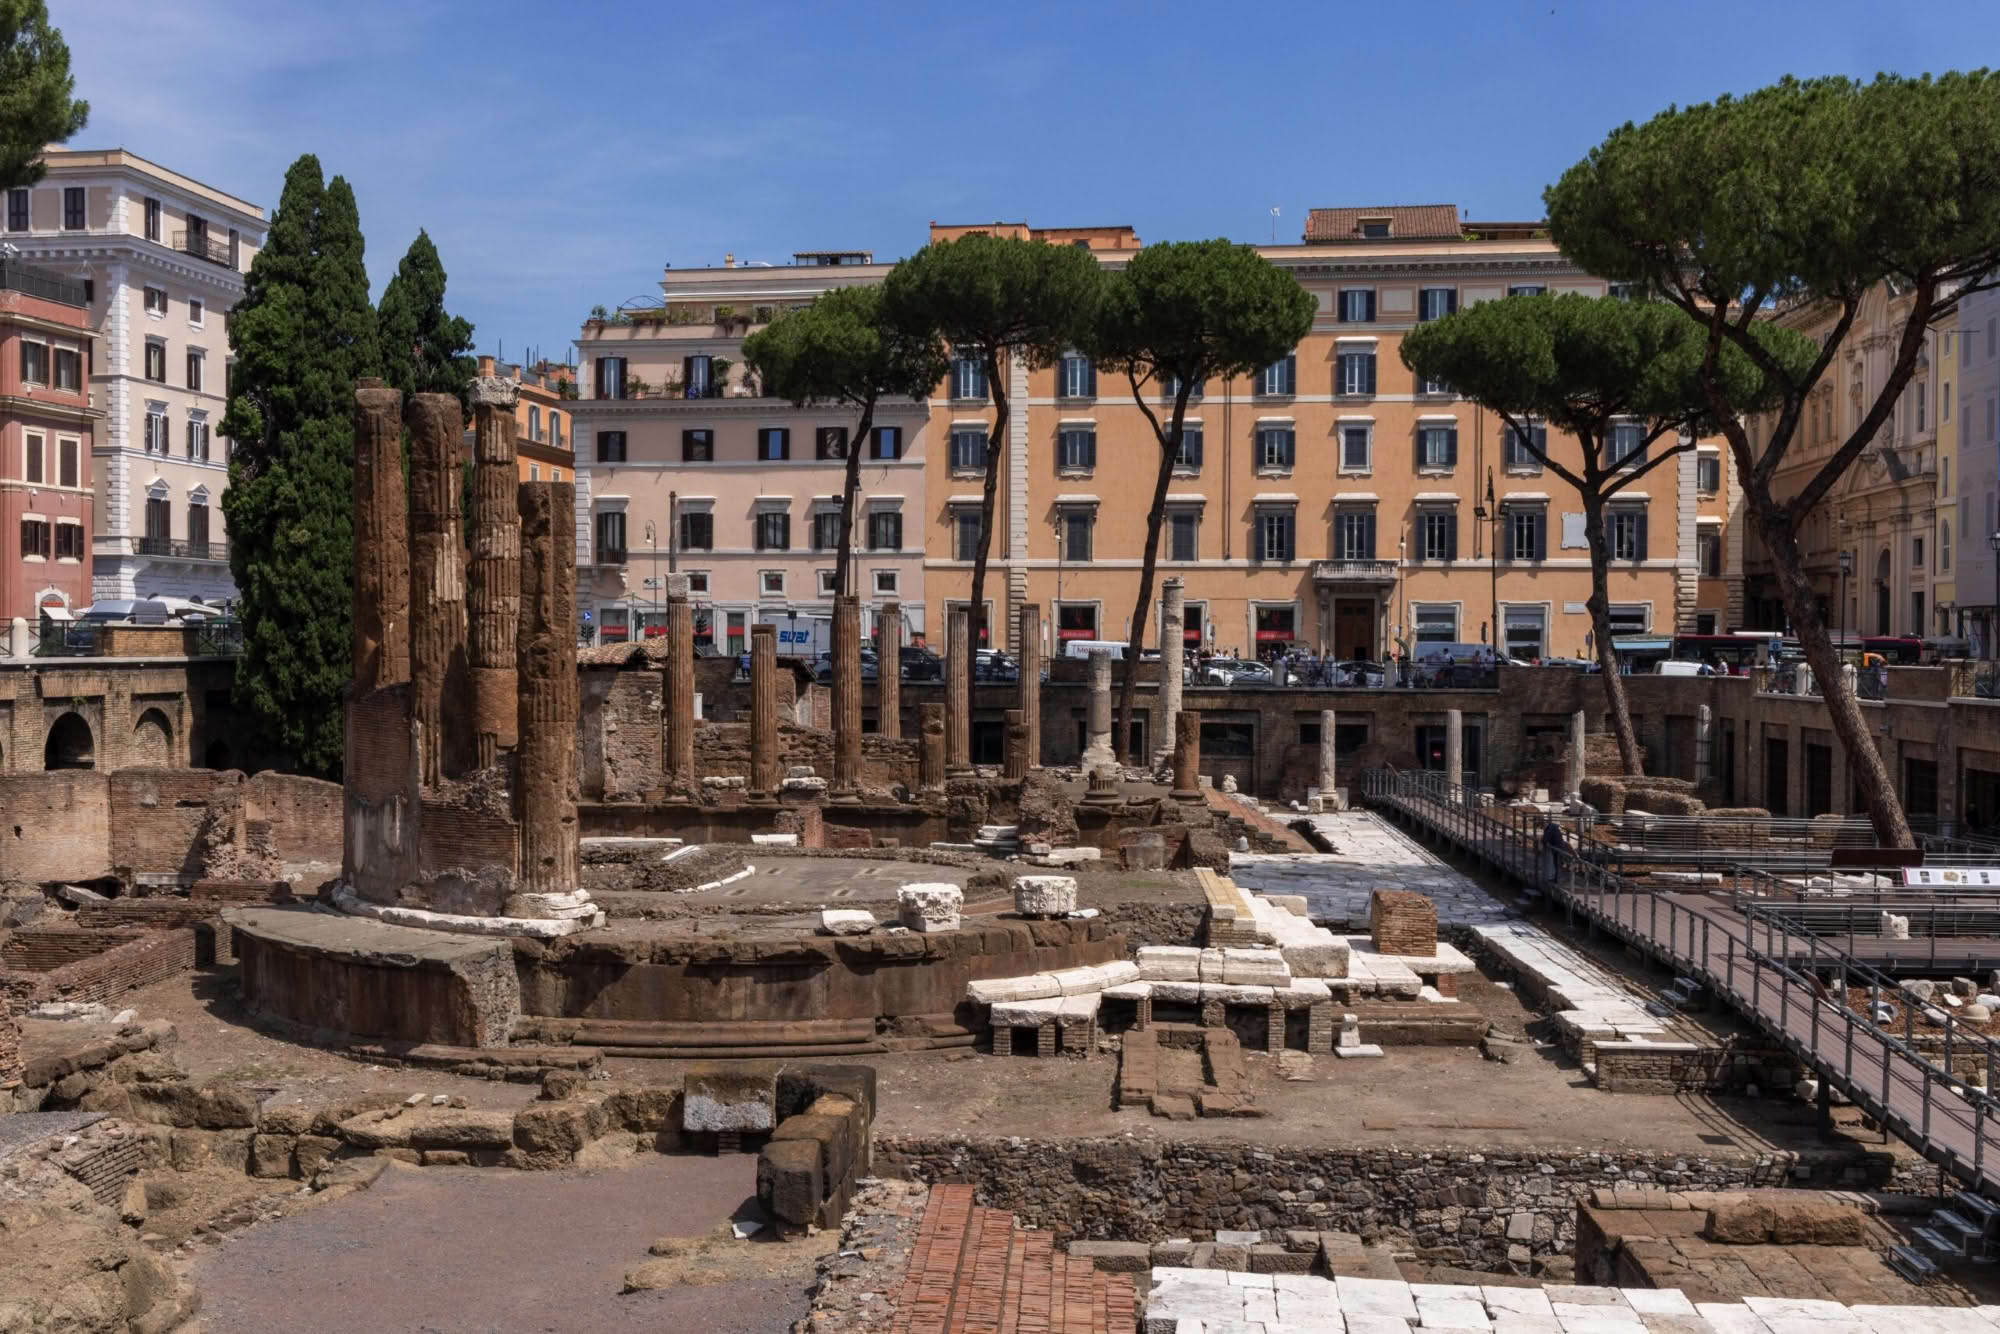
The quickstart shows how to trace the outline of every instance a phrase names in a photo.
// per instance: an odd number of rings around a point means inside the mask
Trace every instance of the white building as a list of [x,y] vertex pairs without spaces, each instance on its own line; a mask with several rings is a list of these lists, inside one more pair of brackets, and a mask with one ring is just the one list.
[[264,240],[266,220],[263,209],[124,151],[50,149],[44,157],[48,172],[36,186],[8,190],[0,208],[0,238],[35,263],[86,281],[98,343],[91,378],[94,404],[106,412],[93,448],[96,489],[93,590],[97,599],[174,595],[214,602],[235,598],[220,504],[227,482],[228,448],[219,431],[227,404],[228,361],[227,314],[244,292],[244,275]]

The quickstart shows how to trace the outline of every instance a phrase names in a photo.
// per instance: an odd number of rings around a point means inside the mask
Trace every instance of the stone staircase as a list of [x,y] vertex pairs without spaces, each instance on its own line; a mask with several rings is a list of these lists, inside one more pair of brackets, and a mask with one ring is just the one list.
[[[1913,1231],[1923,1248],[1939,1256],[1990,1265],[1995,1259],[1995,1234],[2000,1231],[2000,1207],[1973,1192],[1958,1191],[1948,1204],[1932,1212],[1925,1225]],[[1925,1281],[1939,1272],[1928,1254],[1905,1244],[1891,1249],[1890,1264],[1915,1282]]]
[[1019,1228],[1010,1213],[976,1206],[969,1185],[933,1185],[888,1334],[1123,1334],[1136,1328],[1137,1299],[1129,1276],[1098,1272],[1087,1257],[1074,1261],[1055,1246],[1052,1232]]

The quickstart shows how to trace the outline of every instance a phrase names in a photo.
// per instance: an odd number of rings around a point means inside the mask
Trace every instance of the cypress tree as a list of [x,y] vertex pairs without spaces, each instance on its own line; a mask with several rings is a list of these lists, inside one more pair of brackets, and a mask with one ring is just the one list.
[[229,332],[235,360],[224,432],[236,443],[223,505],[244,630],[244,648],[235,679],[236,706],[257,723],[267,746],[303,772],[337,779],[342,757],[342,695],[351,674],[352,519],[352,395],[355,378],[376,374],[380,359],[363,258],[363,241],[353,192],[341,176],[325,184],[318,158],[306,154],[291,166],[263,248],[251,265],[244,298],[231,314]]
[[424,392],[452,393],[464,399],[476,370],[476,360],[471,356],[473,325],[445,311],[446,272],[434,244],[421,229],[385,290],[376,312],[382,353],[382,376],[388,385],[409,394]]

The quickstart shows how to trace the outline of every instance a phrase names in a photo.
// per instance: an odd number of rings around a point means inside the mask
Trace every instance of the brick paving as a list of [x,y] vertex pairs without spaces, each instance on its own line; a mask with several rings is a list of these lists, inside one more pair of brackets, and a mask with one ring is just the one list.
[[890,1334],[1123,1334],[1135,1327],[1137,1300],[1129,1276],[1099,1273],[1088,1261],[1071,1262],[1047,1231],[1020,1229],[1010,1213],[976,1206],[969,1185],[934,1185],[906,1271]]
[[1352,811],[1306,816],[1336,852],[1290,855],[1232,854],[1230,873],[1238,887],[1268,894],[1302,895],[1307,901],[1311,918],[1317,923],[1359,932],[1370,929],[1370,895],[1377,887],[1417,891],[1434,901],[1439,927],[1486,925],[1514,917],[1512,910],[1474,882],[1372,812]]

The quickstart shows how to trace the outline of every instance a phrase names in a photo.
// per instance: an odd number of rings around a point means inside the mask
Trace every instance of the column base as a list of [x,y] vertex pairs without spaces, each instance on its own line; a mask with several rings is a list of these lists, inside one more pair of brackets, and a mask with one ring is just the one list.
[[1186,790],[1176,789],[1171,792],[1172,799],[1178,802],[1193,804],[1203,804],[1205,800],[1202,793],[1198,790]]
[[858,789],[850,788],[837,790],[830,794],[827,800],[829,804],[847,806],[860,805],[862,801]]

